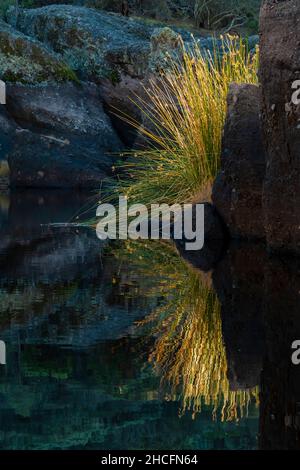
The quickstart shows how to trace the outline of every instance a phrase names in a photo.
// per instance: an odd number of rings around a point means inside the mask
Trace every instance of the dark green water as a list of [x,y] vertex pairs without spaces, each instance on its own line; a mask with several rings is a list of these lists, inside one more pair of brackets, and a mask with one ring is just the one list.
[[[268,397],[271,390],[281,388],[289,357],[289,336],[280,348],[288,352],[280,368],[274,357],[278,348],[278,329],[275,323],[267,338],[265,333],[270,314],[263,308],[266,294],[259,276],[264,276],[254,259],[261,259],[261,255],[240,247],[229,252],[208,275],[192,267],[166,246],[138,244],[103,246],[92,230],[41,227],[40,223],[65,222],[84,207],[91,207],[90,195],[55,192],[27,192],[1,197],[0,233],[0,340],[6,344],[6,365],[0,365],[0,449],[255,449],[259,447],[294,446],[295,429],[290,430],[286,443],[284,421],[286,403],[291,415],[296,412],[293,404],[298,396],[295,386],[291,397],[282,389],[271,403]],[[289,311],[298,306],[290,301]],[[272,318],[278,319],[278,313],[272,311]]]

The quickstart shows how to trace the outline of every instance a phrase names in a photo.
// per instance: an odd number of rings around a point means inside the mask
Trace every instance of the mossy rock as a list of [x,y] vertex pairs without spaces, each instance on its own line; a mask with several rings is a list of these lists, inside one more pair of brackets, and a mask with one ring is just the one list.
[[17,31],[0,19],[0,78],[7,82],[17,82],[31,84],[50,81],[74,81],[78,80],[75,74],[70,67],[63,62],[57,55],[50,51],[43,45],[36,40],[29,37]]
[[116,14],[93,10],[87,8],[67,5],[51,5],[47,7],[32,9],[20,9],[16,15],[15,9],[11,8],[8,15],[9,24],[16,24],[17,29],[23,33],[39,41],[60,56],[64,62],[84,80],[95,81],[110,77],[113,83],[119,82],[119,74],[124,73],[131,76],[140,77],[144,76],[147,70],[150,51],[150,39],[154,28],[141,20],[133,19],[128,19]]

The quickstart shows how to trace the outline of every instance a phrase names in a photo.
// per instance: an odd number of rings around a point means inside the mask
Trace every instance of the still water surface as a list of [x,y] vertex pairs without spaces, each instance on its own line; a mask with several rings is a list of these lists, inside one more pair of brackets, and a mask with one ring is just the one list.
[[[284,260],[269,261],[263,246],[233,246],[207,269],[211,254],[204,252],[193,266],[166,244],[137,242],[103,244],[90,229],[50,228],[46,224],[69,221],[95,202],[93,195],[58,191],[28,191],[0,196],[0,339],[6,346],[6,365],[0,365],[0,449],[242,449],[298,447],[299,370],[290,364],[290,345],[299,331],[299,266]],[[198,268],[206,265],[206,273]]]

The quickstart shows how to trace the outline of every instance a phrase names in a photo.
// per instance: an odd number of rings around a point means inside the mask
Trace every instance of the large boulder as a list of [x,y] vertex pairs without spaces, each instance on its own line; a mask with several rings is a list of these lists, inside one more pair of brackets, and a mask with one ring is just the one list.
[[[135,119],[138,125],[149,127],[149,120],[133,102],[137,100],[137,96],[147,99],[145,88],[149,83],[149,78],[158,75],[167,65],[166,56],[177,54],[181,41],[179,32],[184,41],[191,41],[190,33],[183,30],[159,27],[143,20],[73,5],[51,5],[43,8],[27,9],[11,8],[7,13],[7,20],[14,28],[2,21],[0,29],[9,39],[1,45],[5,55],[2,64],[3,71],[1,76],[1,56],[0,61],[0,75],[7,83],[40,84],[33,89],[27,87],[23,97],[14,91],[9,86],[8,106],[9,112],[21,129],[17,134],[14,150],[9,153],[13,185],[46,186],[55,187],[68,186],[98,186],[116,159],[107,155],[119,152],[122,146],[116,133],[128,149],[135,144],[145,145],[145,140],[141,138],[137,141],[133,128],[120,117],[122,113],[131,119]],[[90,127],[86,131],[86,116],[95,92],[98,110],[92,113],[97,133]],[[54,83],[72,80],[78,84],[80,80],[86,84],[80,89],[68,84],[63,85],[58,92],[53,92]],[[200,48],[213,50],[214,45],[212,38],[198,38]],[[74,103],[79,101],[85,104],[78,109]],[[99,96],[92,85],[91,81],[98,87]],[[74,118],[77,111],[79,122]],[[65,95],[75,94],[73,98]]]
[[15,11],[11,9],[8,16],[8,20],[24,33],[42,42],[57,53],[59,53],[72,69],[76,71],[82,78],[96,81],[106,77],[110,78],[113,82],[118,81],[118,75],[121,70],[132,76],[143,76],[147,68],[148,63],[147,58],[150,51],[150,37],[154,27],[144,22],[128,19],[123,16],[76,6],[62,5],[49,5],[51,6],[36,9],[20,10],[16,16]]
[[[110,115],[114,125],[127,147],[131,147],[135,141],[136,133],[119,115],[123,113],[140,124],[143,120],[142,112],[135,103],[137,96],[144,97],[149,78],[166,66],[165,56],[179,48],[179,32],[187,41],[192,39],[186,31],[181,30],[176,32],[168,28],[159,27],[141,19],[129,18],[116,14],[103,11],[97,11],[82,7],[67,5],[51,5],[43,8],[19,10],[17,14],[15,8],[11,8],[8,14],[8,21],[24,33],[40,41],[57,54],[65,61],[81,80],[89,80],[99,85],[105,109]],[[201,46],[213,48],[212,40],[201,38]]]
[[74,187],[99,188],[104,178],[112,172],[116,157],[113,152],[120,152],[122,148],[119,138],[113,129],[110,120],[104,112],[102,104],[97,87],[92,84],[79,85],[69,84],[50,84],[34,87],[19,85],[8,85],[7,90],[7,109],[9,113],[20,125],[16,133],[14,145],[8,156],[12,186],[49,187]]
[[263,127],[267,156],[266,176],[263,201],[265,213],[265,227],[268,244],[274,249],[285,250],[300,252],[300,193],[299,189],[300,175],[300,106],[292,97],[295,91],[292,87],[295,82],[300,79],[300,56],[299,52],[300,34],[300,5],[299,0],[288,0],[279,2],[274,0],[265,0],[262,7],[260,22],[260,80],[262,87],[262,107]]
[[265,173],[265,155],[263,147],[260,119],[260,89],[254,85],[245,85],[231,84],[228,99],[228,108],[222,145],[221,164],[221,170],[214,184],[212,196],[212,200],[233,238],[264,238],[264,225],[262,207],[262,190]]
[[[122,113],[139,123],[143,123],[144,117],[133,101],[137,101],[137,96],[145,97],[144,88],[148,86],[148,79],[167,67],[166,56],[173,56],[177,54],[181,36],[186,43],[193,41],[189,32],[183,28],[166,29],[164,24],[148,22],[140,18],[123,16],[119,14],[72,5],[49,5],[41,8],[16,10],[13,6],[7,13],[7,21],[25,34],[38,40],[62,58],[81,80],[89,80],[100,86],[102,98],[104,102],[106,111],[110,113],[114,125],[127,147],[131,147],[135,141],[136,133],[132,131],[132,127],[125,123],[124,119],[120,119],[118,115]],[[207,38],[196,35],[199,47],[213,52],[215,44],[212,38]],[[258,41],[256,37],[249,40],[250,47]],[[89,2],[78,2],[90,6],[100,6]],[[112,2],[104,2],[110,7]],[[116,11],[121,11],[118,7]]]
[[[40,8],[16,10],[13,6],[7,14],[7,21],[25,34],[40,41],[60,55],[81,78],[98,81],[105,77],[110,78],[112,82],[118,82],[119,74],[124,73],[133,77],[144,77],[148,70],[148,63],[151,58],[151,49],[150,40],[156,29],[164,29],[165,24],[155,23],[132,17],[127,18],[119,14],[71,5],[51,5]],[[199,39],[199,47],[213,51],[216,42],[211,38],[205,38],[196,34],[196,38]],[[191,34],[185,29],[174,27],[175,33],[179,33],[185,42],[192,41]],[[168,33],[168,42],[172,41],[172,34]]]

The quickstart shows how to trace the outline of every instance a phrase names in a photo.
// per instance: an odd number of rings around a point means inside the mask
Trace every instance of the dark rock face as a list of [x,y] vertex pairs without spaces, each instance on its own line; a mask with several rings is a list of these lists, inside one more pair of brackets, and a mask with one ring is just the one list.
[[226,242],[227,235],[225,227],[214,206],[209,203],[204,203],[204,237],[205,241],[204,246],[201,250],[195,251],[190,251],[185,249],[186,240],[174,240],[177,249],[180,255],[192,266],[205,272],[209,272],[216,266],[222,255]]
[[8,111],[18,122],[20,126],[16,135],[14,146],[9,154],[8,159],[11,172],[11,186],[46,187],[76,187],[99,188],[103,179],[111,173],[116,157],[112,156],[112,152],[121,151],[122,145],[103,109],[102,103],[97,88],[91,84],[76,86],[69,83],[58,85],[48,85],[37,87],[30,87],[19,85],[12,85],[8,86],[7,107]]
[[299,190],[300,174],[299,152],[300,146],[300,105],[293,102],[292,98],[294,91],[292,87],[293,83],[300,79],[300,57],[299,53],[300,33],[300,4],[298,0],[293,0],[277,2],[268,0],[264,2],[261,12],[260,28],[261,32],[260,47],[261,54],[260,61],[260,79],[262,87],[262,110],[264,138],[266,146],[267,157],[266,178],[264,185],[264,191],[263,202],[265,214],[265,227],[267,240],[270,247],[274,249],[300,251],[300,194]]
[[0,161],[7,159],[7,155],[13,144],[14,139],[17,126],[15,122],[9,115],[5,107],[6,106],[1,106],[0,109]]
[[143,114],[136,104],[137,96],[144,97],[145,93],[146,80],[141,80],[133,78],[128,75],[120,75],[120,80],[116,83],[112,83],[110,79],[103,79],[99,85],[100,92],[103,100],[104,108],[111,120],[115,129],[127,148],[132,148],[136,144],[138,132],[132,125],[126,122],[126,117],[131,123],[134,119],[138,124],[143,121]]
[[232,84],[228,96],[228,111],[226,120],[222,145],[221,164],[221,170],[214,184],[212,198],[213,202],[224,221],[230,233],[233,238],[264,238],[264,225],[262,207],[262,190],[265,173],[265,156],[263,148],[260,120],[260,89],[254,85],[242,85]]

